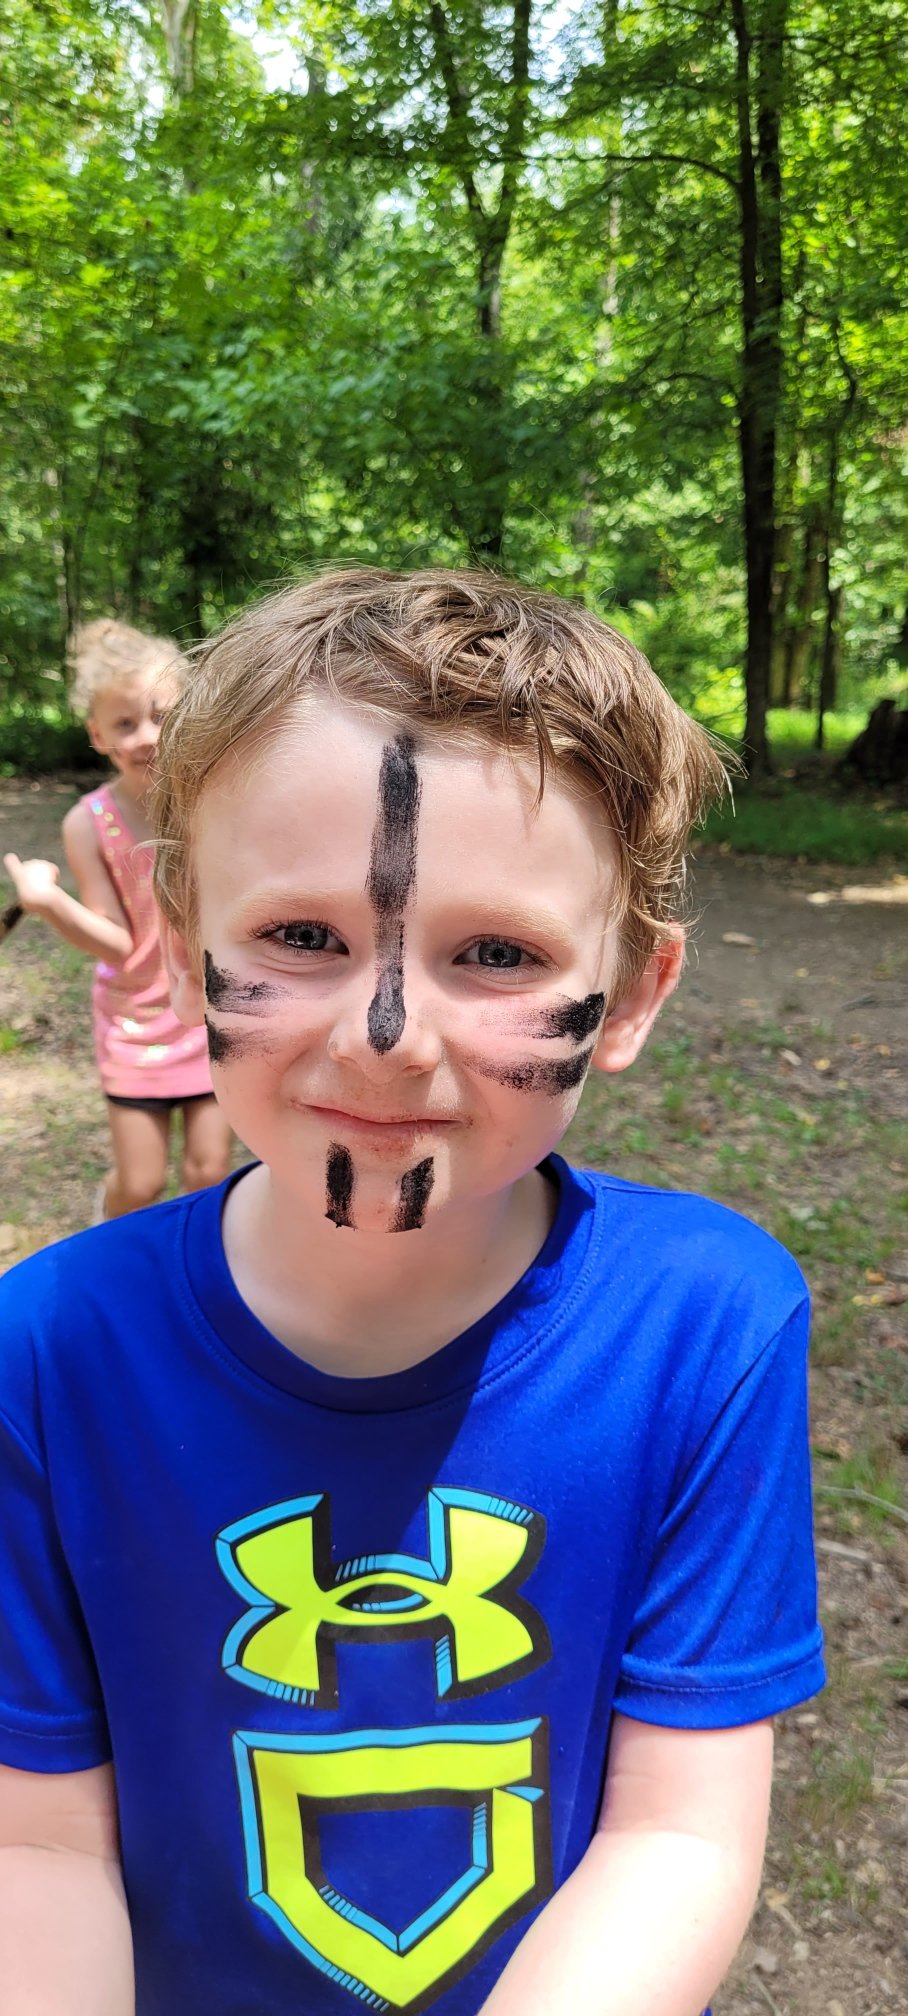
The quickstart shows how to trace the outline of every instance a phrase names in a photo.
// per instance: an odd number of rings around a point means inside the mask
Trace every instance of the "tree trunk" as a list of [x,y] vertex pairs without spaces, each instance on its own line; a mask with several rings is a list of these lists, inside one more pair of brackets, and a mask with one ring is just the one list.
[[[322,214],[322,197],[316,165],[312,160],[302,160],[300,170],[300,183],[304,215],[303,230],[311,237],[316,236],[321,228]],[[313,53],[306,58],[307,81],[306,98],[314,104],[325,96],[327,88],[327,72],[324,63]]]
[[844,587],[827,588],[825,622],[817,718],[816,747],[821,750],[824,746],[825,716],[836,708],[842,649],[842,619],[844,600]]
[[775,561],[773,579],[772,646],[769,693],[770,705],[776,707],[789,705],[786,690],[786,654],[787,618],[791,592],[795,539],[795,524],[789,516],[776,528]]
[[902,663],[908,662],[908,605],[906,605],[901,621],[895,649],[898,660]]
[[131,434],[134,445],[135,499],[127,573],[127,606],[130,621],[134,623],[140,620],[143,613],[143,587],[145,559],[149,549],[149,526],[154,497],[148,462],[148,451],[151,444],[151,435],[148,423],[140,416],[134,416],[131,425]]
[[481,418],[474,449],[472,475],[478,496],[470,536],[470,558],[479,564],[494,567],[500,563],[503,549],[509,484],[505,430],[505,411],[501,333],[501,270],[504,245],[494,241],[481,244],[478,252],[476,305],[478,345],[475,387]]
[[[836,427],[830,435],[827,485],[825,537],[822,564],[825,618],[815,742],[817,750],[824,747],[825,714],[835,708],[841,648],[841,620],[844,592],[831,581],[835,549],[842,537],[842,512],[839,481],[839,433]],[[854,396],[853,390],[846,404],[846,415]]]
[[437,65],[447,102],[446,139],[465,198],[476,263],[477,397],[482,420],[472,458],[474,488],[478,499],[469,536],[471,557],[483,564],[499,563],[504,539],[509,489],[504,362],[501,337],[501,278],[526,152],[526,130],[530,96],[529,60],[532,0],[512,0],[511,71],[507,83],[509,97],[498,200],[491,208],[476,175],[477,143],[471,124],[471,105],[451,24],[441,0],[432,0],[429,12]]
[[756,777],[770,770],[766,717],[772,664],[776,446],[782,394],[781,316],[783,297],[781,225],[781,125],[787,0],[763,0],[757,28],[753,27],[753,0],[729,0],[735,45],[739,152],[741,317],[739,436],[742,474],[747,623],[744,756],[749,773]]
[[816,513],[812,512],[807,518],[804,528],[802,560],[792,619],[785,635],[784,706],[798,705],[803,695],[813,640],[812,620],[820,592],[821,570],[820,526]]
[[197,14],[196,0],[161,0],[161,17],[165,40],[169,75],[175,97],[182,98],[193,89],[195,78],[195,37]]

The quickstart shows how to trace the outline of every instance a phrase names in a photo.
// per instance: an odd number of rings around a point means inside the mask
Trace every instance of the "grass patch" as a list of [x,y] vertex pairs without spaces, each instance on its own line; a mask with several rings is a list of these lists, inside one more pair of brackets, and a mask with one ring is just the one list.
[[[792,1044],[791,1031],[770,1020],[709,1032],[677,1031],[655,1036],[630,1075],[590,1079],[566,1144],[568,1154],[583,1165],[605,1168],[628,1180],[705,1194],[753,1218],[791,1250],[807,1274],[814,1297],[813,1361],[816,1366],[851,1366],[860,1358],[872,1318],[867,1274],[885,1267],[888,1257],[904,1244],[904,1216],[896,1184],[880,1182],[880,1170],[898,1164],[903,1131],[898,1120],[881,1117],[860,1085],[841,1091],[832,1084],[822,1097],[807,1101],[792,1080],[781,1051]],[[891,1353],[883,1363],[890,1385],[880,1399],[897,1409],[908,1397],[901,1354]],[[808,1057],[827,1045],[829,1031],[819,1022],[798,1031],[798,1048]]]
[[767,726],[775,776],[756,786],[743,781],[735,785],[734,804],[726,804],[707,819],[702,837],[733,852],[856,866],[903,857],[908,849],[908,810],[895,799],[840,780],[835,771],[841,756],[866,723],[866,712],[849,710],[827,716],[824,751],[814,749],[815,718],[793,710],[770,710]]
[[849,1528],[853,1528],[857,1520],[862,1519],[885,1529],[890,1522],[886,1507],[903,1510],[900,1484],[887,1450],[867,1449],[843,1458],[818,1457],[816,1494],[841,1514]]
[[908,851],[908,812],[893,803],[837,788],[775,778],[762,786],[738,785],[733,808],[728,804],[709,816],[702,830],[704,840],[740,853],[853,866],[903,859]]
[[848,1822],[873,1799],[873,1753],[849,1743],[840,1747],[818,1742],[812,1751],[810,1776],[803,1795],[804,1809],[810,1823],[820,1834]]

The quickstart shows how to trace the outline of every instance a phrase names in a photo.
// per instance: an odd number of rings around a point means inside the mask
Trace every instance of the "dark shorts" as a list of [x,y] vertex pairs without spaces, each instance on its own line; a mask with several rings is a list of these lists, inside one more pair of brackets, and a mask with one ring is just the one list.
[[106,1094],[107,1103],[116,1107],[146,1112],[152,1115],[169,1115],[174,1111],[205,1101],[213,1101],[213,1093],[206,1092],[172,1097],[137,1097]]

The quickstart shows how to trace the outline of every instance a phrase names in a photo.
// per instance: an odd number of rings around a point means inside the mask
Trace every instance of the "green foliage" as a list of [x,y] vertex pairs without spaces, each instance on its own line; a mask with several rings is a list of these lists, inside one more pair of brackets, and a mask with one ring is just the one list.
[[54,710],[12,706],[0,714],[0,776],[25,775],[34,776],[62,771],[80,772],[97,770],[99,759],[92,749],[83,724]]
[[771,780],[765,784],[737,787],[734,804],[709,815],[702,836],[709,842],[733,848],[735,852],[857,866],[875,863],[902,864],[908,849],[908,812],[891,805],[852,794]]
[[[299,569],[349,556],[401,565],[482,558],[591,603],[639,641],[677,696],[722,733],[736,732],[746,626],[737,422],[741,389],[739,141],[731,18],[697,6],[582,3],[563,20],[529,0],[484,4],[254,0],[240,18],[220,0],[194,10],[195,37],[175,32],[173,11],[108,0],[10,0],[0,68],[0,248],[0,360],[9,411],[0,453],[0,706],[25,708],[10,761],[45,761],[49,674],[63,674],[68,636],[79,619],[107,611],[193,639],[263,588]],[[906,682],[906,324],[897,248],[908,193],[897,82],[905,26],[887,1],[801,0],[789,6],[783,122],[783,407],[779,448],[778,630],[805,706],[817,701],[827,585],[845,592],[839,701],[857,709]],[[284,82],[271,81],[244,27],[276,35],[288,58]],[[767,0],[743,0],[755,34]]]

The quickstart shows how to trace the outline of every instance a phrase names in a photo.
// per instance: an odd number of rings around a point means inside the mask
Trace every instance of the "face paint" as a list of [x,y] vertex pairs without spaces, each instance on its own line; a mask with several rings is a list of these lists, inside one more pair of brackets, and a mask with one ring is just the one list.
[[326,1215],[337,1227],[354,1229],[351,1207],[355,1180],[355,1172],[352,1157],[348,1149],[334,1142],[329,1148],[326,1175]]
[[479,1075],[490,1079],[513,1090],[534,1093],[539,1092],[554,1096],[573,1089],[582,1082],[590,1065],[594,1045],[574,1057],[561,1060],[520,1060],[510,1064],[496,1065],[487,1058],[475,1054],[465,1055],[465,1063]]
[[377,1053],[384,1054],[399,1042],[406,1020],[403,992],[404,911],[415,879],[417,827],[420,789],[411,736],[401,735],[383,749],[379,779],[379,811],[373,835],[367,893],[376,915],[378,966],[376,991],[367,1011],[368,1042]]
[[396,1233],[422,1228],[429,1197],[434,1183],[434,1158],[428,1157],[403,1175],[401,1180],[399,1201],[392,1228]]
[[206,1016],[205,1021],[209,1059],[212,1064],[222,1065],[255,1057],[274,1055],[274,1046],[266,1041],[258,1041],[247,1033],[235,1034],[223,1029]]
[[582,999],[574,1000],[568,998],[560,1005],[545,1010],[536,1026],[526,1032],[536,1034],[546,1039],[568,1037],[578,1043],[586,1041],[600,1025],[605,1008],[605,995],[601,992],[590,994]]
[[205,1025],[210,1063],[217,1065],[224,1064],[242,1053],[242,1040],[231,1036],[214,1025],[208,1016],[205,1016]]
[[253,1016],[267,1016],[271,1002],[289,998],[291,990],[269,982],[244,983],[231,973],[218,967],[206,949],[203,954],[205,995],[210,1006],[222,1012]]

